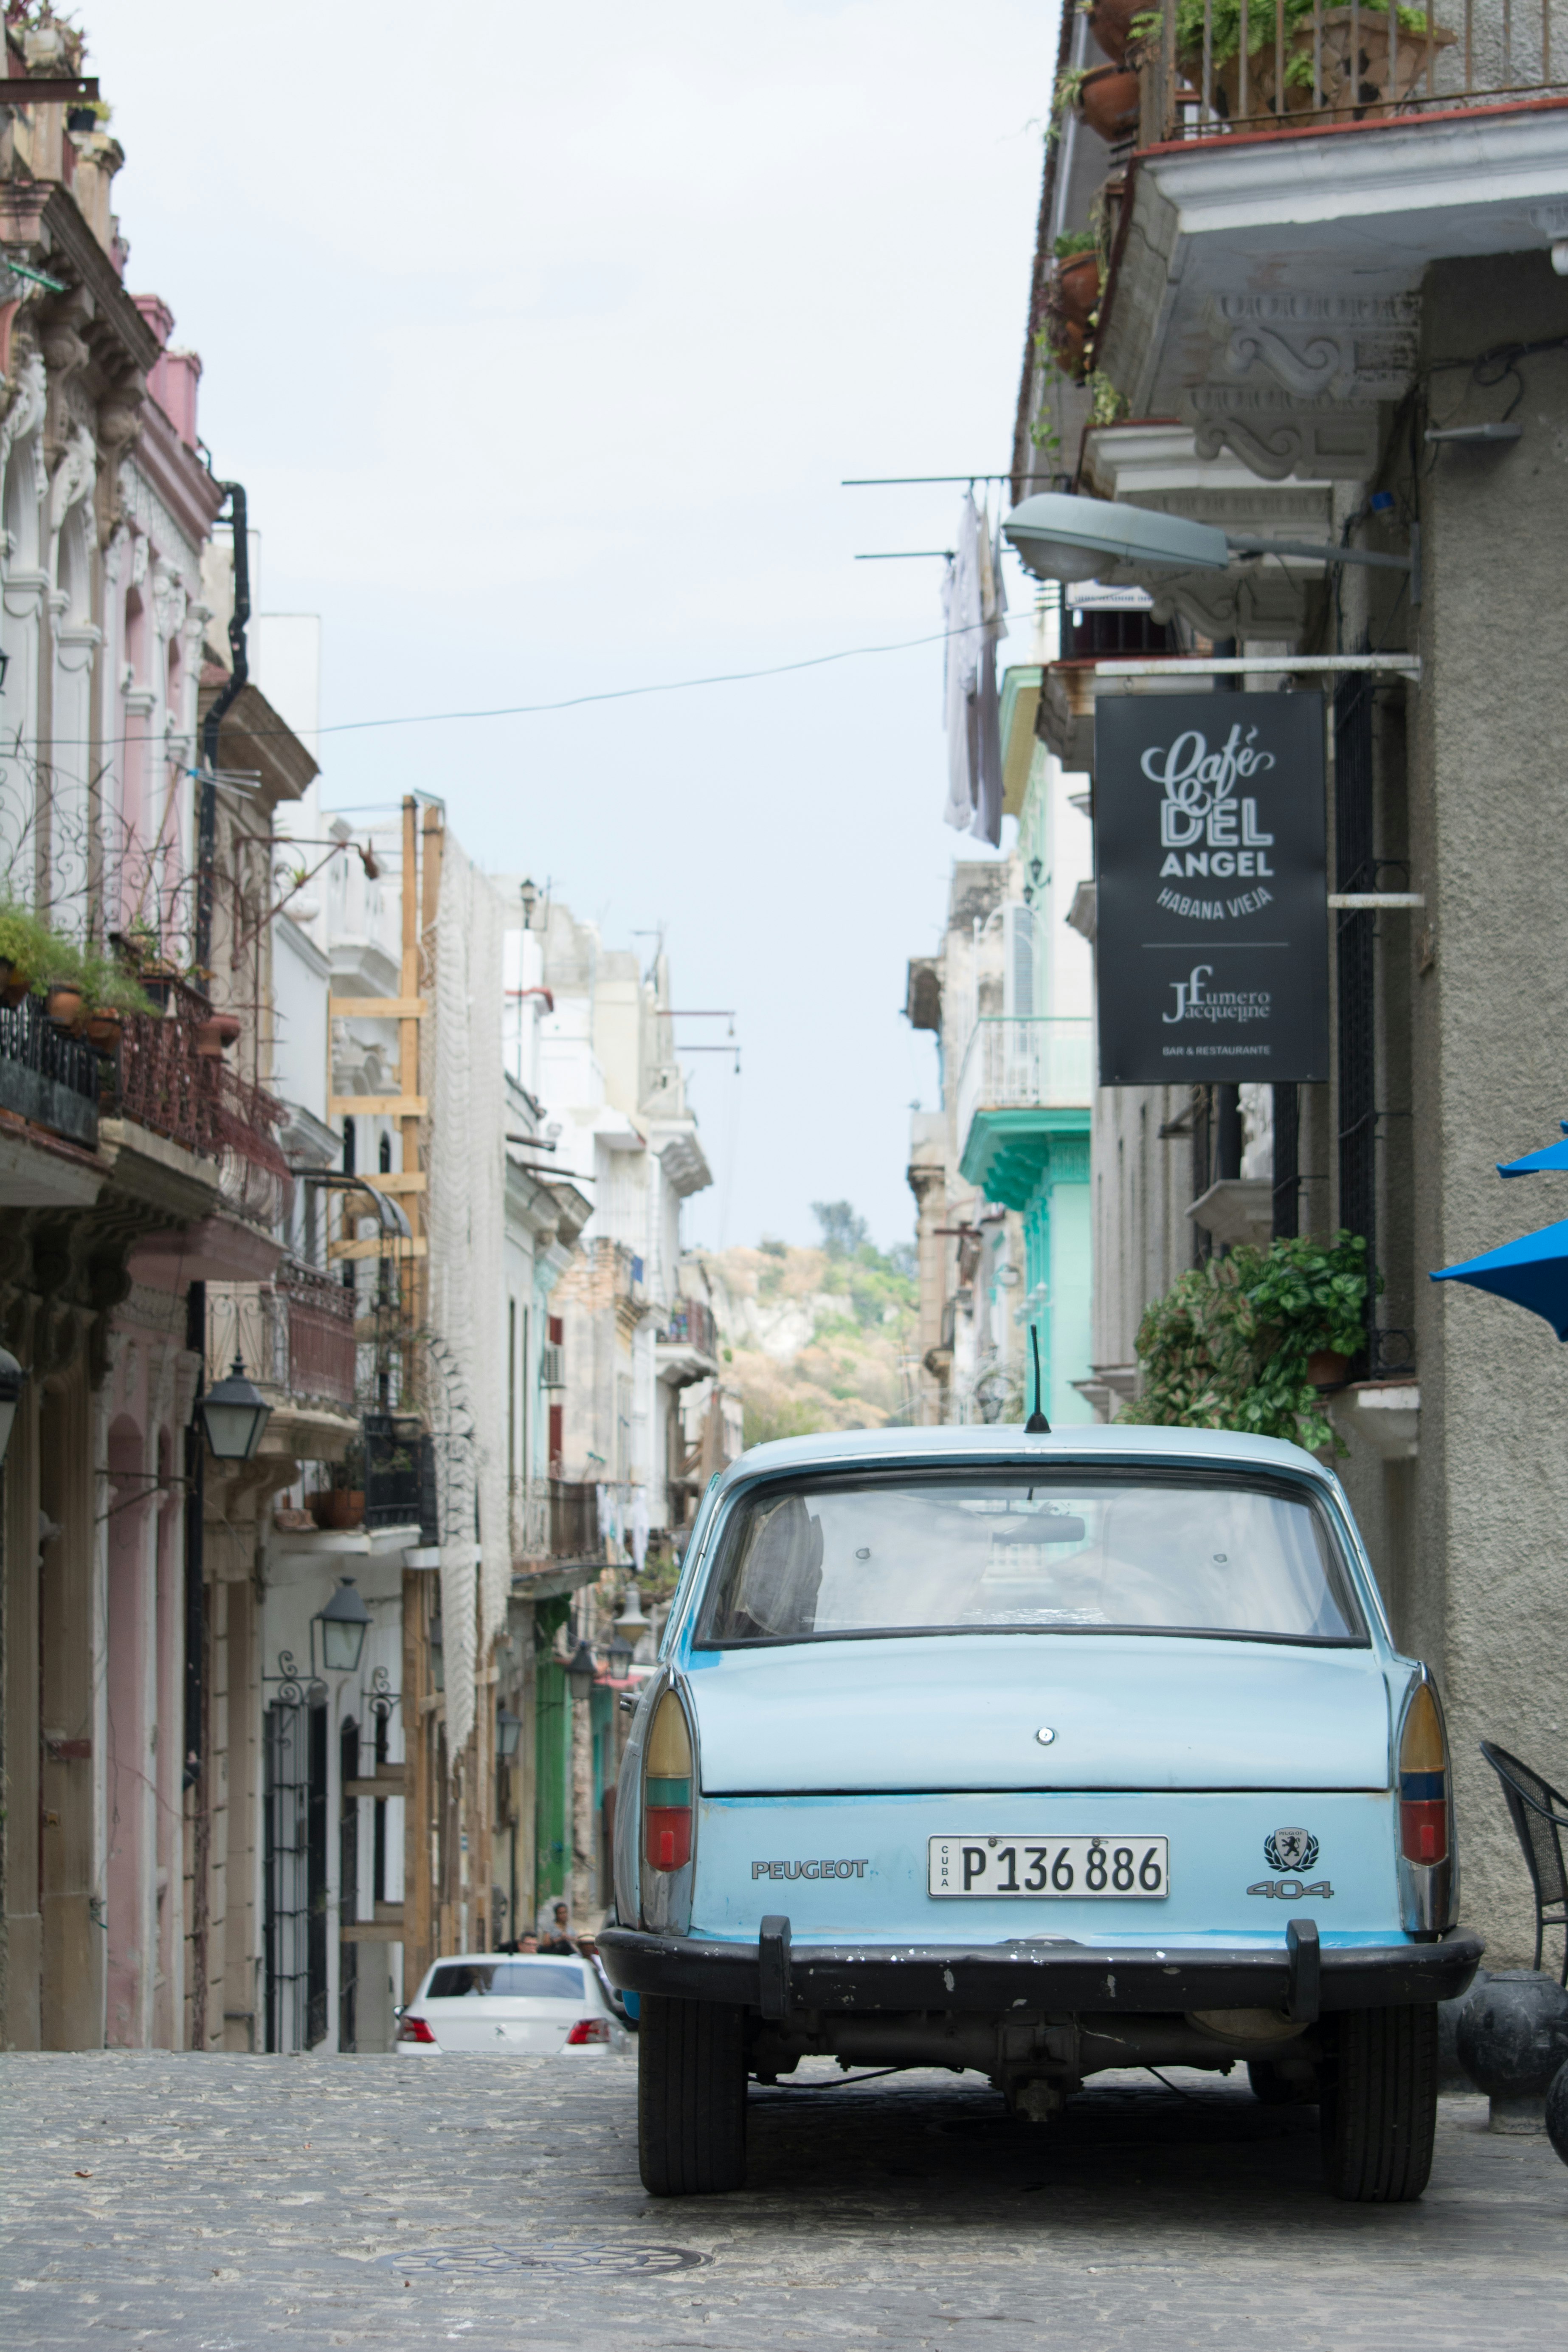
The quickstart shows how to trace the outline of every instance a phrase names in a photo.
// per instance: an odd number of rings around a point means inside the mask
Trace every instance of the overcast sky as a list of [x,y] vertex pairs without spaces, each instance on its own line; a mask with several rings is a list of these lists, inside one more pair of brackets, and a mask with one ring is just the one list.
[[[840,477],[992,470],[1008,462],[1055,30],[1054,0],[685,0],[567,9],[478,0],[452,14],[386,0],[219,9],[199,0],[84,0],[79,14],[128,163],[116,185],[132,290],[162,293],[204,364],[200,425],[218,473],[244,480],[261,540],[264,606],[322,614],[326,724],[571,698],[935,635],[940,563],[854,563],[855,552],[950,545],[958,490],[838,488]],[[711,1053],[688,1062],[715,1186],[689,1204],[688,1236],[704,1243],[813,1238],[812,1200],[848,1196],[887,1244],[912,1230],[905,1171],[910,1104],[935,1105],[934,1053],[901,1019],[905,959],[934,947],[953,852],[984,855],[942,825],[942,646],[933,643],[763,679],[514,719],[329,733],[321,749],[331,797],[343,806],[428,790],[482,865],[545,878],[616,947],[664,925],[679,1005],[736,1008],[742,1074]],[[1026,593],[1015,574],[1013,658],[1027,646]],[[690,1022],[684,1037],[710,1045],[723,1024]]]

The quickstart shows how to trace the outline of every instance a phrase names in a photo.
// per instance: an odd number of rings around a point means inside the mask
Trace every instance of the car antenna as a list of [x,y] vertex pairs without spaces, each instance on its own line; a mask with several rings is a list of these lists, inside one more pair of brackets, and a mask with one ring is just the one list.
[[1041,1377],[1037,1327],[1031,1323],[1030,1333],[1033,1354],[1035,1386],[1035,1410],[1028,1417],[1025,1425],[1026,1433],[1050,1433],[1050,1425],[1041,1407]]

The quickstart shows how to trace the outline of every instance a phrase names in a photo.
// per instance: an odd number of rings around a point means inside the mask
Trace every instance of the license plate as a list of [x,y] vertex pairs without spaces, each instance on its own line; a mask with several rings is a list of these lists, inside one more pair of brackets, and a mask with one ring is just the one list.
[[1168,1843],[1164,1837],[1075,1836],[1055,1839],[998,1834],[965,1837],[935,1835],[929,1840],[929,1892],[931,1896],[1104,1899],[1159,1899],[1169,1895]]

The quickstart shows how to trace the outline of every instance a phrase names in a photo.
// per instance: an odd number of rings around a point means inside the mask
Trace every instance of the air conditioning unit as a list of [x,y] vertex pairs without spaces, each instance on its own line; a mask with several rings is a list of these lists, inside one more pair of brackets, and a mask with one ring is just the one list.
[[545,1390],[560,1390],[565,1387],[563,1366],[563,1348],[558,1344],[546,1344],[541,1351],[540,1385]]

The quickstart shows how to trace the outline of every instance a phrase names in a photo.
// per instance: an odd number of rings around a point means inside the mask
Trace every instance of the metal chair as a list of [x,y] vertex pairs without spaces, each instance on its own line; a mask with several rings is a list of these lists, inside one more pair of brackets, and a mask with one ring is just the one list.
[[1541,1969],[1544,1932],[1550,1927],[1564,1930],[1563,1967],[1559,1980],[1568,1988],[1568,1875],[1561,1832],[1568,1828],[1568,1799],[1510,1753],[1485,1740],[1479,1742],[1481,1753],[1501,1780],[1505,1801],[1529,1871],[1534,1893],[1537,1921],[1534,1968]]

